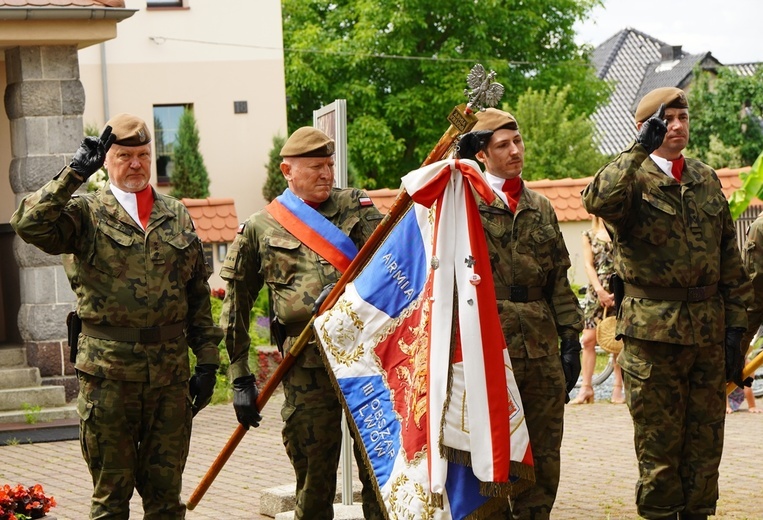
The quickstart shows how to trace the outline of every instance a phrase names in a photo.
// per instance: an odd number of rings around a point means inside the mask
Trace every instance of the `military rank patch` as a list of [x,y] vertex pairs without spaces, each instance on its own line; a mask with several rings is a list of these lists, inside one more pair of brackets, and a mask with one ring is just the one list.
[[358,199],[361,207],[373,206],[373,202],[370,197],[361,197]]

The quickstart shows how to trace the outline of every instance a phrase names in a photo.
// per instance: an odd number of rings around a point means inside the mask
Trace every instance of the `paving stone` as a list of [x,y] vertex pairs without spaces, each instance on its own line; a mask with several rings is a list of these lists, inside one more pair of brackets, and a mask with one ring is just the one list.
[[[633,428],[626,405],[614,405],[603,399],[594,404],[566,407],[562,454],[562,471],[558,495],[552,515],[553,520],[635,520],[634,490],[638,473],[633,444]],[[260,511],[261,500],[267,490],[283,486],[293,489],[294,475],[282,444],[280,410],[283,397],[279,389],[262,411],[263,424],[247,433],[194,509],[187,513],[187,520],[274,520]],[[77,440],[0,446],[0,484],[42,484],[46,492],[54,496],[59,504],[50,513],[59,520],[81,520],[88,517],[91,481]],[[756,498],[760,490],[760,473],[754,462],[763,458],[763,414],[749,414],[743,405],[742,411],[727,416],[724,455],[721,465],[720,498],[715,520],[757,520],[763,518],[763,506]],[[190,452],[184,476],[183,499],[187,501],[237,426],[232,405],[209,406],[197,415],[194,421]],[[340,516],[345,508],[337,503],[337,519],[362,519],[359,503],[349,507],[351,516]],[[131,503],[131,518],[142,518],[140,499],[136,492]],[[758,399],[758,408],[763,407],[763,400]],[[360,485],[354,477],[353,488]]]

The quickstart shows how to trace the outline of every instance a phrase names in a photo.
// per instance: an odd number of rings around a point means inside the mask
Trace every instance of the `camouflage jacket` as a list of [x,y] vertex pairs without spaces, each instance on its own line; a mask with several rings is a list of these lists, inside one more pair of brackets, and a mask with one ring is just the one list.
[[77,298],[77,313],[83,321],[96,325],[136,328],[163,326],[181,322],[185,324],[185,334],[171,340],[157,343],[132,343],[101,339],[80,335],[76,365],[77,370],[100,377],[129,381],[147,382],[156,387],[187,380],[190,375],[188,347],[192,349],[200,364],[219,364],[218,344],[223,336],[211,317],[210,292],[207,280],[211,271],[205,261],[202,246],[186,208],[176,199],[155,193],[155,201],[146,233],[118,203],[108,186],[97,192],[71,197],[81,183],[66,167],[60,175],[37,191],[24,198],[10,222],[22,239],[50,254],[65,254],[64,267]]
[[686,158],[681,184],[663,173],[641,145],[634,144],[601,169],[583,192],[583,203],[587,211],[604,219],[613,232],[615,270],[625,282],[642,287],[683,288],[718,285],[718,293],[703,301],[691,302],[625,297],[618,312],[617,333],[640,339],[685,345],[707,346],[723,342],[725,327],[747,327],[746,309],[751,296],[750,285],[742,264],[733,222],[717,176],[711,168],[697,160]]
[[[288,337],[285,348],[289,348],[290,341],[299,334],[312,316],[315,301],[325,286],[337,281],[342,273],[287,231],[265,210],[261,210],[246,221],[229,251],[220,274],[228,283],[221,318],[221,325],[225,334],[225,341],[231,363],[231,379],[251,373],[248,365],[250,312],[261,288],[266,284],[270,290],[275,316],[286,326]],[[359,250],[383,217],[374,206],[361,206],[359,199],[365,193],[355,189],[334,189],[329,198],[318,207],[317,211],[350,237]],[[297,360],[297,364],[306,367],[323,367],[316,342],[312,340]]]
[[498,196],[490,205],[478,197],[479,209],[490,257],[495,287],[523,286],[543,288],[543,299],[525,302],[516,302],[503,299],[498,300],[499,313],[510,356],[536,358],[558,353],[558,337],[577,337],[583,327],[583,315],[576,296],[570,286],[567,275],[571,262],[554,210],[546,197],[524,186],[516,210],[513,215]]
[[754,296],[751,303],[748,308],[748,329],[742,344],[749,345],[758,329],[763,322],[763,213],[756,218],[748,230],[743,253],[744,264],[752,284]]

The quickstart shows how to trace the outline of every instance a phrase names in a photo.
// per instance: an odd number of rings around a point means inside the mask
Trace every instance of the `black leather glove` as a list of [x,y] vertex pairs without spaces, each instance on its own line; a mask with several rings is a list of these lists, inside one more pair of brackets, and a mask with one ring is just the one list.
[[209,404],[213,395],[216,382],[216,373],[218,366],[209,364],[203,364],[195,366],[195,372],[189,380],[189,390],[192,401],[192,407],[194,417],[198,412]]
[[737,327],[726,328],[724,345],[725,349],[725,374],[727,382],[732,382],[741,388],[751,386],[753,381],[752,377],[742,380],[744,365],[744,355],[742,348],[741,341],[744,329]]
[[316,300],[314,304],[313,315],[318,315],[321,307],[331,292],[334,288],[336,284],[332,283],[325,286],[320,294]]
[[667,127],[664,119],[665,107],[662,103],[658,110],[648,119],[643,123],[637,136],[636,141],[644,147],[649,154],[660,147],[667,132]]
[[474,160],[478,152],[484,149],[493,134],[493,131],[487,130],[481,130],[466,133],[460,139],[457,146],[457,154],[459,158]]
[[107,125],[99,138],[91,136],[85,137],[70,163],[70,167],[78,173],[86,180],[103,166],[106,157],[106,153],[117,137],[111,133],[112,127]]
[[580,356],[581,346],[578,337],[571,337],[567,338],[562,338],[560,350],[561,356],[561,361],[566,383],[566,390],[568,394],[574,389],[581,371],[581,365]]
[[236,378],[233,382],[233,404],[238,422],[247,429],[251,427],[258,427],[261,420],[261,416],[257,408],[256,404],[258,393],[255,383],[254,375],[249,375]]

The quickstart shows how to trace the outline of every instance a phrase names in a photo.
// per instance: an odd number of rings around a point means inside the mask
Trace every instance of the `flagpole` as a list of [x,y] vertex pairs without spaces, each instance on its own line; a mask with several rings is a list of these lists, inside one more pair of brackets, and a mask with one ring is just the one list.
[[[314,335],[313,324],[316,317],[332,307],[343,293],[345,286],[355,278],[395,225],[412,205],[412,199],[403,187],[398,195],[385,216],[337,282],[316,313],[310,320],[265,384],[260,390],[256,404],[258,410],[262,410],[287,372],[294,364],[297,358]],[[459,135],[470,131],[477,121],[474,111],[486,106],[493,106],[503,94],[503,87],[493,81],[494,73],[486,74],[483,66],[478,64],[471,69],[467,82],[473,90],[464,92],[469,99],[468,103],[456,106],[448,116],[449,127],[423,162],[422,167],[443,159],[454,146]],[[187,501],[186,506],[188,510],[193,510],[207,491],[248,430],[239,424]]]
[[[745,365],[741,379],[744,380],[750,377],[754,377],[754,373],[763,363],[763,350],[760,351],[750,362]],[[733,382],[727,383],[726,391],[727,397],[738,385]]]

